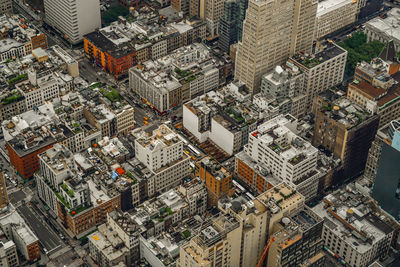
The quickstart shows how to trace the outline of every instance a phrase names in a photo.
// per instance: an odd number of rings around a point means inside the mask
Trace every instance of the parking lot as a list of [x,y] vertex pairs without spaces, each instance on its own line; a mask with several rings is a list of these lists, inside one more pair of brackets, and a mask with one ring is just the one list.
[[61,241],[59,237],[53,232],[47,224],[40,220],[37,216],[29,207],[25,205],[20,205],[17,209],[20,214],[25,219],[29,226],[38,237],[42,246],[49,252],[55,251],[57,248],[61,247]]

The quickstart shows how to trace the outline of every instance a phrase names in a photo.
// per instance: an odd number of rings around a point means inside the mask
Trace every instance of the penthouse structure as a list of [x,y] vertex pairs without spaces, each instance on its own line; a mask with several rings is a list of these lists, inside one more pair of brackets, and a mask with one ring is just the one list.
[[215,62],[207,48],[201,44],[192,44],[192,45],[175,50],[174,53],[164,57],[155,61],[147,61],[131,69],[129,78],[130,84],[130,88],[134,90],[155,109],[160,112],[164,112],[172,108],[180,105],[195,97],[203,94],[217,88],[220,83],[219,77],[220,77],[219,63]]
[[183,152],[183,141],[178,136],[178,135],[165,125],[161,125],[159,128],[154,130],[151,136],[147,135],[145,132],[141,131],[134,134],[136,138],[135,143],[135,157],[153,173],[152,182],[149,181],[148,188],[148,193],[150,197],[158,192],[163,192],[179,184],[181,180],[187,177],[190,171],[189,164],[189,157]]
[[288,59],[289,61],[299,68],[304,74],[304,89],[307,96],[307,105],[310,109],[313,100],[318,94],[342,82],[343,81],[345,66],[346,65],[347,51],[334,44],[327,43],[322,50],[311,55],[298,54]]
[[[308,199],[316,196],[318,187],[317,182],[321,175],[317,168],[317,158],[318,150],[293,132],[296,127],[297,120],[293,117],[289,115],[280,115],[275,118],[264,123],[257,127],[257,129],[249,134],[249,141],[244,150],[239,155],[245,153],[254,161],[263,165],[273,177],[288,184],[301,193]],[[264,189],[268,181],[266,177],[263,179],[254,179],[247,170],[248,166],[241,156],[236,156],[235,165],[235,171],[243,182],[258,189]]]
[[296,66],[290,62],[286,62],[286,64],[277,67],[272,71],[264,75],[263,75],[261,83],[261,95],[270,96],[275,100],[270,104],[273,106],[278,106],[280,115],[289,113],[298,118],[306,113],[307,107],[307,97],[304,85],[304,73]]
[[[353,177],[359,175],[364,169],[369,149],[378,129],[379,119],[378,115],[372,115],[362,107],[347,98],[336,95],[325,98],[325,104],[318,106],[315,121],[315,126],[313,135],[312,144],[317,147],[322,146],[332,153],[333,157],[341,159],[343,164],[345,177]],[[327,96],[327,94],[321,94],[321,96]]]
[[394,230],[384,221],[375,215],[367,203],[366,198],[360,193],[347,186],[347,188],[340,189],[325,197],[324,200],[312,209],[317,215],[324,219],[324,224],[322,234],[325,246],[330,254],[339,256],[347,264],[354,266],[367,266],[379,258],[383,258],[387,255],[393,235]]
[[2,62],[11,59],[19,58],[30,54],[34,49],[39,48],[47,49],[47,39],[46,34],[39,32],[34,26],[29,24],[25,20],[22,16],[18,15],[4,14],[6,15],[0,15],[0,27],[2,30],[0,34],[0,41],[1,45],[0,52],[0,62]]
[[314,35],[314,39],[317,40],[342,28],[348,25],[353,23],[357,20],[357,16],[359,11],[358,4],[359,1],[347,0],[323,0],[318,3],[318,7],[316,17],[316,22]]

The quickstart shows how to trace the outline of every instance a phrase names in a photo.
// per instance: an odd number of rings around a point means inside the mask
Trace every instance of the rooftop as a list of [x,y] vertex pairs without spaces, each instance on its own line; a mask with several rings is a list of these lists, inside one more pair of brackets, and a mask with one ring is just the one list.
[[170,129],[167,125],[163,124],[153,131],[153,133],[150,137],[145,131],[136,132],[135,135],[137,139],[136,140],[140,145],[149,149],[153,151],[156,151],[169,146],[177,144],[182,142],[181,140],[175,132]]
[[381,34],[383,34],[389,38],[390,39],[396,40],[400,40],[400,34],[398,17],[400,13],[400,9],[398,8],[393,8],[387,12],[387,16],[384,18],[377,17],[365,23],[366,27],[369,27]]
[[391,227],[374,214],[366,202],[368,202],[367,198],[357,191],[351,189],[348,185],[346,188],[340,189],[325,197],[323,202],[320,203],[312,209],[317,215],[324,219],[324,224],[337,234],[343,240],[354,249],[361,253],[365,253],[386,236],[394,230]]
[[369,112],[365,109],[356,103],[352,101],[346,97],[340,97],[329,103],[326,105],[322,106],[319,110],[331,119],[336,121],[341,124],[348,129],[356,126],[366,120],[371,116]]
[[308,55],[298,54],[292,57],[293,61],[294,60],[308,69],[312,69],[318,65],[338,56],[347,53],[347,51],[333,43],[326,43],[324,48],[322,51],[315,53],[317,54]]
[[322,0],[324,1],[319,1],[318,6],[317,13],[317,17],[323,16],[324,15],[335,10],[345,6],[349,4],[355,4],[357,3],[352,0]]
[[293,126],[296,122],[296,119],[289,115],[280,115],[262,124],[254,131],[250,133],[250,137],[258,141],[263,143],[271,149],[275,153],[293,165],[298,165],[301,161],[310,157],[316,156],[318,150],[309,143],[293,132]]

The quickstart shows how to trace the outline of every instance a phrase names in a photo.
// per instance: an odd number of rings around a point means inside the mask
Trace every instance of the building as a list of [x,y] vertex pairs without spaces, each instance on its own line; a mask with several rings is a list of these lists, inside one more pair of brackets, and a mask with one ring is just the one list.
[[16,87],[19,92],[25,100],[27,110],[31,110],[35,107],[43,105],[45,101],[52,100],[60,96],[60,89],[59,82],[52,70],[48,68],[45,64],[41,64],[36,66],[32,66],[28,71],[28,80],[24,82],[17,84]]
[[3,174],[3,172],[0,172],[0,209],[2,209],[8,206],[9,201],[8,198],[7,189],[6,180]]
[[25,18],[19,15],[4,14],[0,16],[0,26],[3,30],[0,36],[1,43],[2,43],[0,51],[0,61],[2,62],[10,59],[14,59],[23,57],[23,56],[31,54],[34,49],[40,48],[47,49],[47,38],[46,34],[42,33],[33,25],[25,21]]
[[325,256],[322,251],[323,247],[322,232],[324,221],[312,211],[306,207],[305,209],[290,217],[284,217],[274,225],[274,233],[270,238],[271,245],[269,249],[268,255],[267,266],[273,267],[276,266],[287,266],[292,263],[296,266],[324,266]]
[[380,128],[377,133],[375,139],[372,143],[368,156],[364,174],[364,177],[368,185],[372,185],[375,179],[377,173],[378,162],[380,159],[383,147],[385,142],[390,147],[394,138],[398,134],[394,134],[398,131],[398,124],[397,120],[393,120],[388,124]]
[[159,15],[156,11],[152,10],[147,7],[136,10],[133,20],[129,21],[121,17],[110,25],[90,33],[84,36],[84,49],[86,54],[92,62],[110,73],[117,79],[123,77],[127,74],[129,69],[139,63],[152,59],[154,60],[164,56],[181,47],[189,45],[195,42],[204,40],[206,35],[206,27],[205,23],[198,20],[188,20],[177,22],[171,22],[167,24]]
[[289,61],[299,68],[304,74],[304,79],[305,93],[308,97],[307,102],[308,109],[312,107],[313,100],[319,93],[331,88],[336,85],[340,84],[343,80],[345,67],[346,65],[347,51],[332,43],[326,43],[320,51],[310,55],[298,54],[290,58]]
[[[312,45],[314,28],[318,2],[314,0],[290,1],[249,1],[248,8],[246,12],[246,17],[243,24],[243,31],[242,40],[239,44],[238,50],[235,61],[235,79],[242,81],[247,87],[252,94],[256,93],[260,90],[261,79],[262,75],[271,70],[277,65],[283,64],[291,56],[301,51],[310,54]],[[272,19],[259,21],[260,17],[267,17]]]
[[357,16],[359,11],[358,4],[359,1],[347,0],[325,0],[318,3],[318,8],[316,16],[316,23],[315,28],[314,39],[317,40],[342,28],[353,23],[357,20]]
[[7,94],[5,94],[0,103],[0,120],[3,121],[8,119],[12,117],[13,116],[23,113],[26,111],[26,103],[24,97],[16,91],[14,91]]
[[[318,180],[321,175],[317,168],[317,158],[318,150],[309,143],[294,133],[292,129],[296,129],[297,120],[289,115],[280,115],[256,127],[258,128],[249,134],[249,141],[244,150],[247,155],[257,163],[261,164],[276,179],[289,185],[304,195],[307,200],[316,196],[318,187]],[[244,161],[242,161],[240,156],[236,156],[235,171],[243,182],[259,189],[264,189],[268,181],[266,177],[263,179],[253,179],[253,175],[252,171],[248,172],[248,167]]]
[[239,222],[232,215],[224,214],[211,219],[211,224],[202,228],[200,234],[191,239],[190,242],[180,247],[179,266],[213,266],[220,264],[223,266],[240,266],[242,228]]
[[12,0],[1,0],[0,3],[0,15],[3,14],[8,13],[12,13]]
[[364,32],[366,33],[368,42],[375,40],[385,43],[390,42],[388,41],[393,41],[396,52],[400,51],[400,40],[397,36],[399,31],[398,26],[397,17],[400,10],[399,8],[393,8],[387,12],[385,18],[377,17],[365,23],[365,27]]
[[137,132],[135,134],[135,157],[149,169],[153,174],[153,183],[148,185],[149,197],[160,192],[164,192],[178,185],[181,181],[189,176],[190,169],[189,166],[189,158],[183,150],[183,142],[178,135],[165,125],[161,125],[156,129],[154,130],[152,135],[149,135],[143,131]]
[[10,267],[19,265],[19,261],[18,257],[17,250],[15,243],[11,240],[4,242],[0,242],[0,262],[1,266]]
[[327,252],[332,255],[336,255],[342,259],[346,264],[353,266],[367,266],[374,261],[385,257],[389,251],[394,231],[384,220],[377,216],[371,211],[366,198],[360,193],[348,186],[338,190],[324,198],[325,199],[311,210],[324,220],[322,235]]
[[357,65],[355,73],[355,80],[349,84],[346,96],[356,102],[372,114],[378,114],[380,118],[379,128],[386,125],[391,121],[398,118],[400,115],[400,86],[397,79],[392,78],[398,76],[397,71],[390,77],[390,73],[394,65],[379,58],[375,58],[370,64],[362,62]]
[[[113,42],[107,38],[107,34],[103,34],[103,29],[96,31],[84,35],[84,40],[83,38],[85,52],[92,61],[97,65],[101,67],[108,72],[117,79],[126,76],[130,68],[136,65],[136,55],[135,51],[131,45],[127,43],[117,44]],[[109,31],[108,34],[112,34]]]
[[159,59],[146,61],[131,69],[129,74],[130,88],[135,91],[156,110],[161,113],[178,106],[187,101],[217,88],[220,84],[220,67],[222,63],[215,60],[208,49],[202,44],[196,43],[188,46],[179,48],[169,55]]
[[208,200],[209,206],[215,206],[220,198],[227,196],[233,195],[232,175],[216,161],[209,157],[205,157],[199,161],[195,163],[196,167],[195,175],[199,177],[203,180],[207,187],[208,191]]
[[91,257],[102,267],[111,266],[126,266],[125,261],[128,256],[128,249],[124,245],[123,240],[117,236],[108,228],[106,224],[103,224],[98,227],[98,231],[89,235],[88,237],[89,243],[89,249]]
[[211,91],[199,97],[197,97],[183,106],[183,126],[188,131],[201,143],[205,142],[209,139],[227,154],[232,155],[241,150],[244,145],[248,143],[248,133],[256,129],[258,121],[263,117],[267,117],[263,109],[251,102],[250,95],[244,89],[244,85],[236,82],[228,85],[217,92]]
[[63,34],[65,39],[71,43],[76,44],[82,41],[84,35],[94,31],[101,27],[100,2],[99,0],[73,0],[68,2],[61,0],[44,0],[45,16],[45,22],[56,29]]
[[224,10],[224,1],[220,0],[203,0],[205,1],[200,1],[200,5],[204,4],[204,7],[200,7],[201,9],[204,8],[205,12],[204,13],[204,17],[201,16],[202,14],[200,13],[200,18],[204,20],[205,20],[207,26],[207,30],[209,34],[210,38],[214,38],[218,36],[220,19],[222,18]]
[[368,157],[367,164],[371,169],[366,170],[364,177],[366,177],[372,185],[371,197],[375,199],[380,208],[382,209],[396,220],[399,221],[400,217],[400,211],[397,204],[399,201],[399,186],[397,176],[399,169],[398,165],[396,163],[400,156],[400,123],[397,119],[379,130]]
[[333,157],[341,159],[344,167],[344,177],[348,178],[355,177],[361,174],[365,167],[366,160],[368,155],[368,151],[378,129],[379,119],[378,115],[371,115],[363,108],[345,97],[340,97],[335,100],[329,99],[325,105],[321,106],[317,109],[312,144],[316,147],[323,147],[332,153]]
[[[187,180],[182,184],[164,193],[157,197],[145,201],[135,209],[127,212],[123,212],[117,209],[107,214],[107,222],[99,227],[98,231],[92,234],[89,239],[90,254],[98,264],[105,266],[104,261],[111,261],[114,259],[123,263],[130,267],[143,258],[152,266],[174,266],[176,258],[179,258],[179,250],[180,246],[188,242],[192,231],[194,235],[196,230],[195,223],[200,214],[205,214],[207,203],[207,191],[205,185],[199,177],[191,179]],[[123,251],[124,257],[120,256]],[[120,244],[115,247],[114,244]]]
[[219,48],[228,53],[230,52],[230,46],[236,43],[241,40],[242,36],[243,25],[243,21],[245,18],[246,10],[248,6],[248,0],[230,0],[224,2],[223,13],[219,23],[219,35],[218,44]]
[[265,96],[272,96],[275,100],[270,104],[278,106],[280,115],[289,113],[295,117],[298,118],[306,114],[307,108],[307,97],[304,85],[304,73],[296,66],[292,62],[287,62],[284,65],[275,67],[274,71],[269,72],[262,76],[261,87],[261,94]]
[[[3,232],[8,239],[13,241],[17,249],[22,255],[24,259],[30,262],[34,262],[40,258],[39,240],[29,227],[22,217],[21,217],[12,205],[7,213],[3,214],[0,218],[0,227]],[[10,260],[13,260],[15,263],[15,256],[12,256],[13,250],[11,247],[10,256]],[[18,260],[17,263],[18,266]]]

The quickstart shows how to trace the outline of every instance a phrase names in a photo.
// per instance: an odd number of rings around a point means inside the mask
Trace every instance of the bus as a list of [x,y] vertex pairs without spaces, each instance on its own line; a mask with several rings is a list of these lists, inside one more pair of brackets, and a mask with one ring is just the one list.
[[194,154],[196,155],[194,156],[200,157],[201,155],[201,153],[191,145],[189,143],[188,147],[190,151]]

